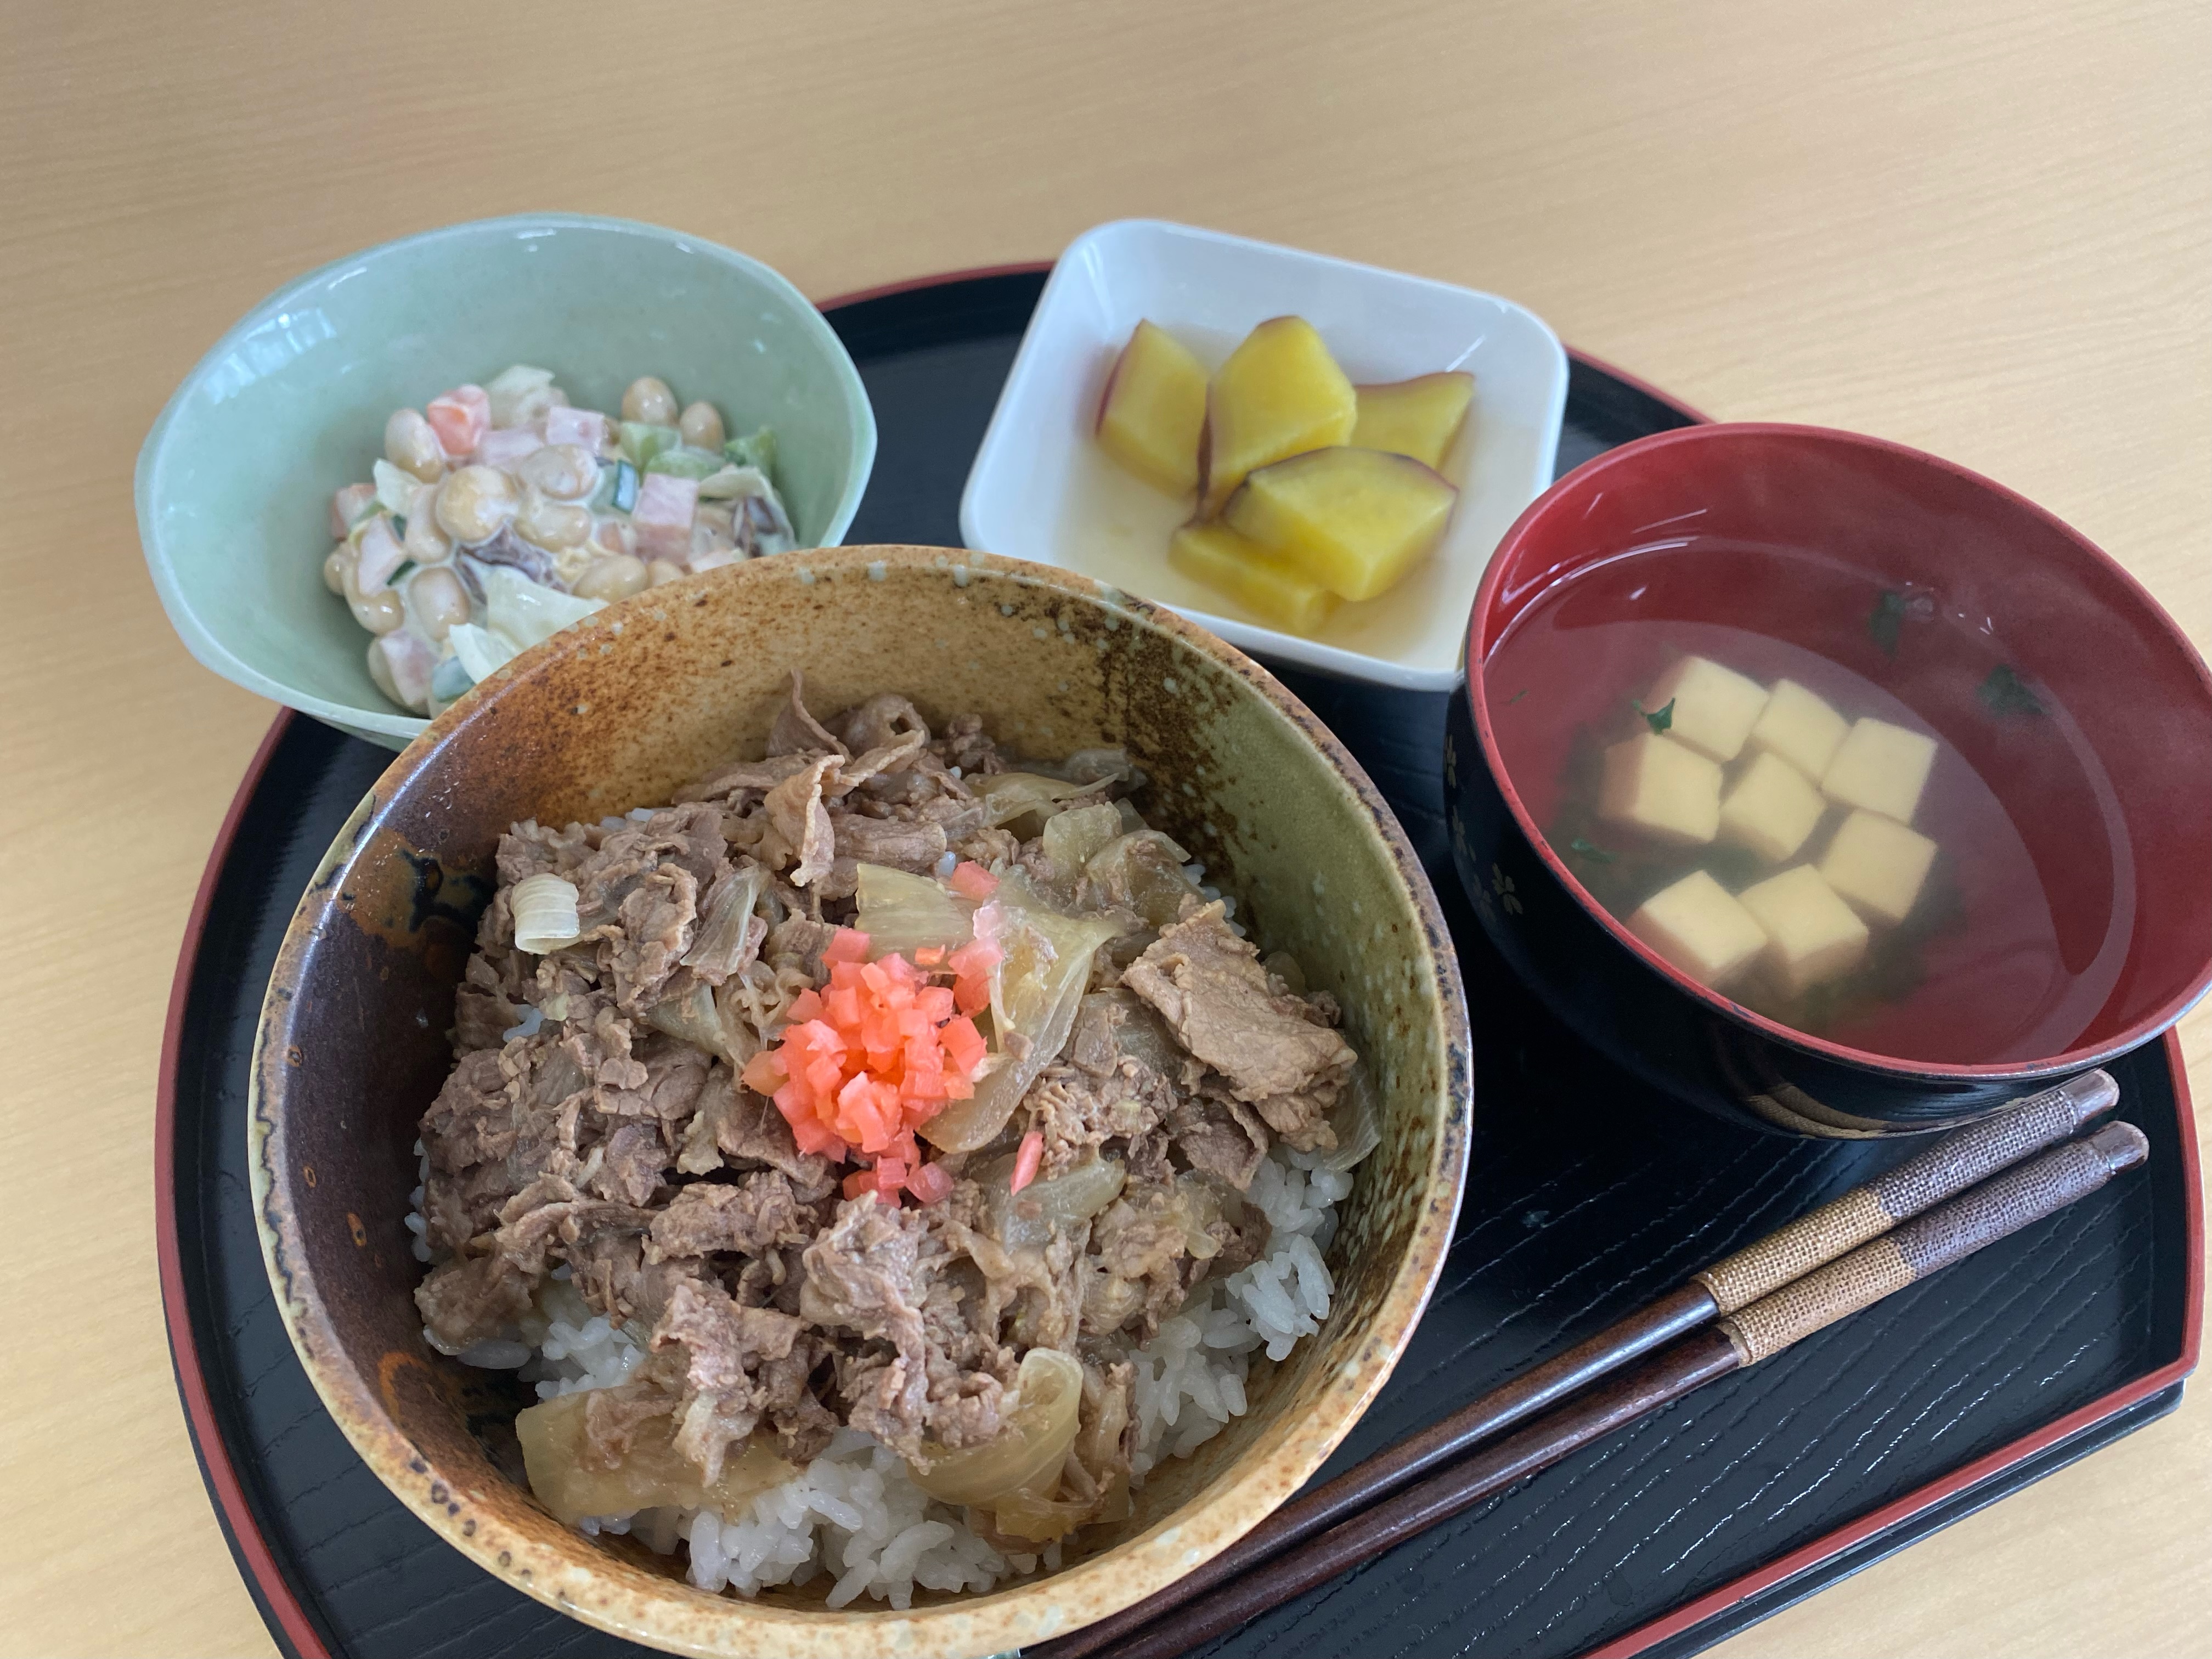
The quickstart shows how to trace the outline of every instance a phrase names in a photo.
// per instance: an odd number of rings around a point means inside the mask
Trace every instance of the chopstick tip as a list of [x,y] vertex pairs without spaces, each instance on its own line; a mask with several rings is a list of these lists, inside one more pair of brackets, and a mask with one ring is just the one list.
[[2102,1156],[2108,1170],[2114,1175],[2134,1167],[2148,1160],[2148,1141],[2141,1129],[2127,1122],[2116,1122],[2106,1125],[2087,1137],[2087,1143]]
[[2112,1109],[2119,1100],[2120,1090],[2116,1079],[2107,1072],[2099,1067],[2068,1079],[2058,1087],[2073,1105],[2076,1124],[2083,1123]]

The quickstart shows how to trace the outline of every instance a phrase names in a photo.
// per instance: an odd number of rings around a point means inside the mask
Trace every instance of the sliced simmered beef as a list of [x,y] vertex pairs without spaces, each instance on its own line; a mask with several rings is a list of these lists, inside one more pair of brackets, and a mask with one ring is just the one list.
[[557,830],[540,825],[534,819],[518,823],[501,839],[495,860],[498,884],[503,890],[533,874],[550,873],[572,879],[595,851],[591,828],[576,823]]
[[618,932],[602,938],[598,951],[602,975],[614,988],[617,1006],[626,1014],[640,1014],[657,1000],[691,945],[698,914],[699,886],[694,875],[681,865],[665,864],[645,876],[623,896],[617,913]]
[[641,1121],[626,1121],[615,1126],[604,1145],[602,1159],[590,1182],[591,1189],[606,1200],[641,1207],[647,1204],[660,1185],[663,1174],[671,1165],[673,1158],[658,1125]]
[[1135,1059],[1117,1057],[1112,1068],[1102,1076],[1067,1065],[1048,1066],[1024,1099],[1032,1126],[1044,1137],[1041,1174],[1048,1178],[1060,1175],[1110,1139],[1138,1140],[1161,1124],[1174,1099],[1173,1091],[1166,1081]]
[[[462,984],[456,988],[454,1045],[457,1054],[502,1047],[507,1030],[513,1028],[521,1016],[526,981],[519,972],[505,975],[486,951],[481,949],[468,958]],[[509,949],[498,952],[508,964],[516,964],[519,954]]]
[[550,1270],[552,1253],[571,1254],[575,1246],[608,1236],[641,1236],[652,1222],[651,1211],[617,1200],[584,1197],[563,1177],[543,1176],[508,1200],[499,1212],[500,1225],[493,1236],[493,1247],[534,1280]]
[[811,981],[823,977],[822,953],[836,935],[836,927],[801,914],[793,914],[770,929],[766,945],[767,959],[779,969],[791,969],[803,974]]
[[1085,1291],[1081,1316],[1085,1334],[1106,1335],[1140,1318],[1143,1340],[1156,1334],[1159,1321],[1182,1304],[1187,1289],[1181,1267],[1189,1248],[1173,1184],[1132,1182],[1095,1223],[1096,1270]]
[[1354,1053],[1323,1020],[1330,1010],[1295,996],[1259,963],[1255,948],[1231,931],[1218,902],[1202,908],[1171,927],[1123,973],[1122,983],[1154,1006],[1188,1052],[1224,1076],[1237,1099],[1251,1104],[1283,1097],[1309,1097],[1261,1112],[1272,1124],[1280,1115],[1285,1140],[1301,1150],[1334,1146],[1334,1133],[1312,1106],[1317,1093],[1328,1102],[1356,1061]]
[[515,1144],[514,1103],[498,1048],[483,1048],[462,1056],[421,1122],[422,1137],[435,1170],[450,1173],[507,1158]]
[[945,768],[958,769],[963,776],[994,775],[1006,769],[994,741],[983,733],[981,718],[971,714],[953,716],[939,738],[929,746]]
[[890,1355],[866,1352],[840,1361],[839,1388],[848,1406],[848,1420],[912,1457],[927,1437],[949,1447],[974,1443],[996,1431],[1004,1382],[994,1371],[963,1366],[948,1349],[948,1338],[962,1347],[997,1346],[960,1316],[957,1290],[946,1275],[952,1264],[939,1218],[864,1198],[842,1203],[833,1223],[804,1253],[799,1304],[802,1316],[816,1326],[890,1344]]
[[622,1384],[586,1391],[581,1455],[583,1461],[603,1468],[617,1468],[627,1455],[637,1431],[644,1423],[670,1415],[677,1407],[678,1396],[667,1389],[658,1377],[638,1377]]
[[770,757],[797,753],[832,753],[842,757],[850,753],[844,744],[811,714],[805,702],[803,672],[796,668],[792,671],[790,695],[773,721],[767,744]]
[[807,1244],[820,1228],[821,1216],[799,1201],[787,1175],[773,1170],[756,1171],[733,1185],[696,1183],[684,1187],[652,1222],[651,1237],[655,1249],[662,1255],[702,1256],[720,1251],[733,1251],[757,1258],[781,1247]]
[[930,872],[950,848],[943,824],[927,818],[881,818],[848,812],[832,813],[836,857],[923,873]]
[[880,692],[839,716],[836,723],[839,738],[851,752],[859,754],[890,745],[906,738],[918,736],[921,743],[928,742],[929,727],[910,699],[895,694]]
[[814,757],[803,752],[772,755],[763,760],[733,763],[714,772],[682,793],[682,801],[708,801],[724,800],[740,796],[763,795],[797,772],[804,770]]
[[458,1352],[477,1341],[500,1337],[530,1305],[536,1283],[504,1255],[495,1253],[455,1258],[439,1266],[416,1289],[415,1298],[433,1341],[450,1352]]
[[775,1396],[793,1405],[805,1392],[805,1373],[813,1369],[808,1354],[794,1390],[788,1371],[771,1389],[766,1376],[778,1363],[790,1360],[805,1332],[802,1321],[771,1309],[739,1305],[716,1285],[687,1279],[674,1285],[649,1340],[656,1351],[680,1343],[685,1359],[684,1389],[674,1443],[676,1449],[698,1464],[708,1483],[719,1478],[729,1446],[751,1434]]
[[649,1330],[664,1314],[676,1286],[684,1282],[702,1282],[709,1277],[704,1264],[695,1259],[679,1258],[648,1262],[645,1258],[646,1233],[641,1226],[635,1231],[604,1231],[582,1238],[565,1249],[577,1291],[592,1309],[624,1325],[635,1321]]
[[667,1307],[650,1338],[655,1349],[680,1340],[687,1350],[689,1385],[698,1392],[726,1394],[747,1385],[750,1376],[769,1360],[787,1356],[805,1328],[803,1321],[770,1309],[742,1307],[718,1287],[701,1281],[685,1280],[673,1287]]
[[824,799],[826,787],[834,780],[841,763],[836,755],[824,755],[769,792],[764,802],[769,828],[760,844],[760,854],[771,868],[785,873],[794,886],[805,888],[829,872],[835,856],[835,831]]
[[579,889],[578,915],[586,933],[617,924],[623,901],[640,881],[667,865],[686,870],[697,890],[708,887],[727,868],[726,844],[721,834],[721,809],[712,803],[694,802],[664,809],[607,833],[592,855],[570,878]]
[[1166,1122],[1170,1139],[1193,1169],[1219,1176],[1241,1191],[1248,1188],[1270,1144],[1267,1131],[1251,1109],[1223,1091],[1179,1095],[1168,1110]]
[[672,1125],[692,1115],[704,1088],[712,1059],[702,1051],[677,1039],[654,1033],[638,1044],[630,1065],[644,1073],[632,1087],[600,1090],[598,1109],[611,1116],[643,1116]]
[[769,1100],[739,1085],[726,1066],[717,1065],[711,1070],[701,1093],[696,1114],[687,1127],[678,1168],[687,1175],[709,1173],[730,1159],[741,1167],[762,1164],[787,1176],[800,1203],[815,1204],[836,1187],[836,1173],[826,1158],[799,1152],[788,1123]]

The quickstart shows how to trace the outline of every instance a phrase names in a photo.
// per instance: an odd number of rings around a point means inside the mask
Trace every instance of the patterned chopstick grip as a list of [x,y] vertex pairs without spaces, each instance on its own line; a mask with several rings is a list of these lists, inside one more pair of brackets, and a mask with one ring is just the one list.
[[2148,1146],[2141,1131],[2130,1124],[2116,1123],[2001,1175],[1717,1322],[1746,1366],[1753,1364],[2076,1200],[2146,1158]]
[[2036,1152],[2064,1140],[2118,1100],[2118,1087],[2108,1073],[2094,1069],[2023,1100],[2001,1114],[1955,1131],[1873,1182],[1860,1186],[1692,1277],[1711,1292],[1718,1313],[1731,1314]]

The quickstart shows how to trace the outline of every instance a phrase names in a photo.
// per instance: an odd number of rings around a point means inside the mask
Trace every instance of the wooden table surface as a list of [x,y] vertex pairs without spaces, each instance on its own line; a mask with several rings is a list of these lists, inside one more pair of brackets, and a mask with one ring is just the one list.
[[[568,3],[105,6],[18,0],[0,21],[0,466],[7,648],[0,653],[0,912],[22,923],[0,1010],[0,1122],[21,1178],[0,1206],[0,1504],[17,1518],[0,1588],[0,1652],[264,1655],[271,1647],[225,1551],[187,1444],[164,1346],[152,1240],[151,1136],[157,1050],[177,943],[211,836],[273,710],[194,665],[167,627],[140,563],[130,489],[135,448],[173,385],[237,314],[282,281],[352,249],[447,222],[538,207],[615,214],[681,227],[762,257],[819,297],[920,273],[1048,256],[1091,222],[1141,214],[1214,226],[1493,289],[1529,304],[1572,341],[1726,418],[1790,418],[1857,428],[1936,450],[2041,501],[2125,562],[2205,647],[2212,640],[2212,265],[2208,10],[2197,3],[1564,0],[1555,4],[724,5],[635,14]],[[1751,1656],[2154,1656],[2212,1652],[2212,1389],[2199,1383],[2177,1414],[1741,1636],[1719,1651]],[[2212,1106],[2212,1008],[2185,1024],[2192,1083]]]

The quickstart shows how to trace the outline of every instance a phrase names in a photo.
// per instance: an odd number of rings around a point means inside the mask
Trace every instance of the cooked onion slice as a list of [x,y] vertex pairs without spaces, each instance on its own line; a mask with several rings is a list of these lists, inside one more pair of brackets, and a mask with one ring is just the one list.
[[1009,1409],[1000,1434],[983,1444],[952,1450],[926,1441],[913,1467],[915,1482],[932,1496],[950,1504],[989,1506],[998,1500],[1025,1491],[1048,1492],[1077,1434],[1084,1369],[1073,1357],[1055,1349],[1033,1348],[1022,1359]]
[[720,1478],[709,1486],[697,1468],[672,1448],[673,1419],[665,1415],[647,1419],[635,1427],[627,1450],[613,1468],[601,1467],[593,1458],[585,1438],[585,1413],[592,1391],[579,1391],[526,1408],[516,1416],[515,1425],[532,1492],[562,1523],[571,1525],[585,1516],[618,1514],[651,1507],[718,1508],[726,1515],[740,1515],[757,1493],[793,1478],[798,1471],[757,1440],[726,1457]]

